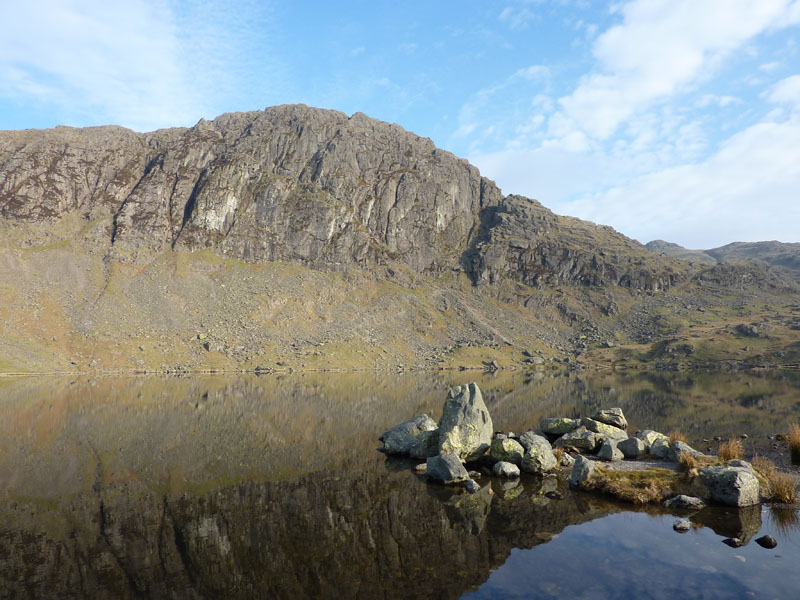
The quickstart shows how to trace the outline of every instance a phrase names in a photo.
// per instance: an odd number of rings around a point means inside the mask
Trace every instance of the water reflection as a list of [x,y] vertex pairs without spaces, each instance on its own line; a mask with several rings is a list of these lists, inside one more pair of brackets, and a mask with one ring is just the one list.
[[[437,419],[448,386],[476,379],[471,373],[393,375],[317,375],[171,378],[41,379],[0,379],[0,597],[220,597],[457,598],[472,590],[481,597],[525,597],[526,583],[496,585],[497,578],[526,552],[536,552],[536,561],[572,560],[586,550],[581,534],[591,537],[593,560],[602,552],[627,566],[629,577],[647,579],[647,569],[636,569],[627,544],[587,534],[611,519],[623,536],[640,536],[638,517],[659,523],[650,544],[679,551],[698,535],[680,536],[671,532],[671,516],[632,516],[626,508],[596,497],[571,493],[554,479],[524,478],[517,483],[481,478],[482,491],[476,495],[425,485],[400,462],[376,454],[376,437],[389,426],[426,410]],[[498,428],[522,430],[545,416],[586,414],[601,406],[622,405],[634,427],[647,425],[665,429],[696,422],[695,435],[746,427],[752,435],[772,431],[796,413],[798,381],[792,377],[727,375],[558,376],[534,380],[519,372],[478,378]],[[776,531],[782,556],[797,557],[797,511],[771,512],[708,509],[691,516],[715,561],[715,569],[731,568],[732,550],[718,542],[725,536],[749,541],[760,531]],[[744,391],[770,399],[765,403],[738,401]]]

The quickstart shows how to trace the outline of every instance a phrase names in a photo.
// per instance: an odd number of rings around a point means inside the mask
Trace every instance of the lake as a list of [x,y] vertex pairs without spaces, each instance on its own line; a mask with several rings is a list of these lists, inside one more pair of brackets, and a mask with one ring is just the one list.
[[[424,411],[438,419],[448,388],[476,380],[498,430],[519,432],[537,425],[540,417],[588,415],[602,407],[622,406],[632,429],[682,430],[699,450],[706,450],[706,439],[746,434],[745,446],[762,442],[800,418],[800,372],[752,373],[530,373],[424,372],[389,374],[325,373],[112,377],[37,377],[0,379],[0,597],[51,598],[599,598],[788,598],[800,588],[800,520],[795,508],[706,509],[691,516],[693,530],[675,534],[671,523],[682,514],[655,507],[636,509],[596,496],[569,490],[555,478],[523,477],[518,483],[483,477],[475,495],[425,483],[408,469],[411,463],[377,453],[377,437],[389,427]],[[779,541],[772,551],[758,546],[753,539],[768,533]],[[736,549],[721,542],[733,536],[746,541]]]

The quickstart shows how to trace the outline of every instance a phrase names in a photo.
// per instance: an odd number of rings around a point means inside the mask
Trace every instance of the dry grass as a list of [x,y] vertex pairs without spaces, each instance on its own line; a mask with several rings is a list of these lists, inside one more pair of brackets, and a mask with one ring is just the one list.
[[769,498],[774,501],[790,504],[797,502],[797,481],[792,475],[784,473],[775,472],[768,480],[768,484]]
[[756,455],[752,459],[751,463],[755,469],[757,471],[767,480],[775,474],[776,468],[774,464],[770,459]]
[[565,452],[563,448],[553,448],[553,453],[557,461],[557,464],[561,464],[561,460]]
[[793,423],[790,428],[789,435],[789,444],[792,464],[800,464],[800,427],[797,423]]
[[687,472],[691,474],[696,474],[700,463],[696,457],[691,454],[687,452],[680,452],[678,455],[678,462],[680,466],[681,470]]
[[672,471],[664,469],[651,469],[640,471],[616,471],[596,468],[586,488],[610,495],[622,501],[638,505],[660,502],[672,494],[672,489],[678,474]]
[[725,461],[735,459],[744,459],[744,451],[740,440],[736,439],[731,439],[721,444],[718,453],[719,459]]
[[680,441],[688,444],[689,442],[687,437],[683,433],[678,430],[674,430],[669,432],[668,436],[671,444],[676,441]]

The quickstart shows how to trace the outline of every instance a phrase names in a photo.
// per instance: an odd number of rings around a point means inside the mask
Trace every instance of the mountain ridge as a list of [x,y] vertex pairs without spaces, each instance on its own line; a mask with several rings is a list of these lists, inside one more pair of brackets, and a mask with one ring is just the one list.
[[[609,362],[621,357],[618,346],[650,344],[689,329],[762,314],[787,303],[798,288],[788,280],[755,264],[698,265],[657,253],[606,226],[556,215],[533,199],[503,193],[474,166],[397,125],[302,105],[285,105],[247,113],[229,113],[189,128],[173,128],[142,134],[114,126],[0,133],[0,281],[5,308],[0,313],[0,370],[120,368],[318,368],[343,367],[479,365],[496,359],[509,365],[531,364],[533,351],[555,364],[571,357]],[[692,304],[718,308],[714,314],[677,316]],[[778,350],[793,361],[791,333]],[[340,345],[339,354],[329,352],[330,344]]]

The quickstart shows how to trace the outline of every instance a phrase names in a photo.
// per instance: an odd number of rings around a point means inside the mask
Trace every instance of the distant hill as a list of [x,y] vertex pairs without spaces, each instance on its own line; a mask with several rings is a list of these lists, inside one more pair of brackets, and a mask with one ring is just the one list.
[[775,241],[749,242],[736,242],[717,248],[705,250],[697,250],[687,249],[677,244],[660,240],[655,240],[646,244],[647,248],[654,252],[662,253],[703,264],[714,264],[718,262],[759,261],[765,264],[771,271],[784,277],[800,282],[800,243],[787,243]]

